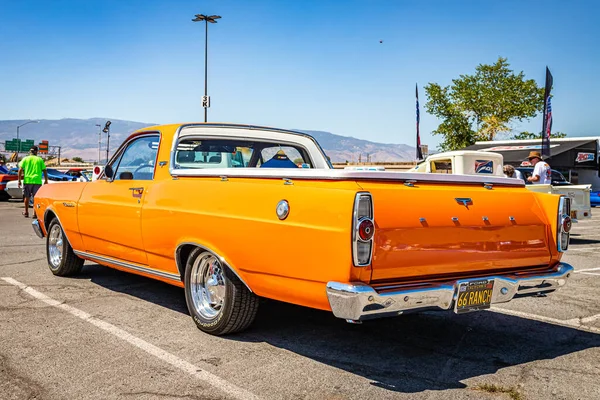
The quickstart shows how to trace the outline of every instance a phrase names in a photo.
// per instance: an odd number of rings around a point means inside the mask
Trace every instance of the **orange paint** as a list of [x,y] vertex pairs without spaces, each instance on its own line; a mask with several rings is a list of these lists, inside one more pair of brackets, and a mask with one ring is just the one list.
[[[45,210],[59,217],[73,250],[105,258],[95,262],[181,286],[179,266],[174,256],[179,245],[191,244],[204,247],[219,255],[257,295],[320,309],[330,309],[324,288],[329,281],[378,283],[400,281],[426,281],[428,276],[460,274],[554,265],[562,255],[556,251],[557,196],[530,192],[526,188],[497,186],[488,191],[482,185],[425,183],[409,187],[397,182],[352,180],[294,180],[292,185],[285,185],[281,178],[266,178],[172,177],[169,171],[170,154],[173,138],[180,125],[166,125],[135,132],[132,137],[148,132],[160,132],[161,136],[153,180],[124,180],[44,185],[36,197],[36,210],[42,224]],[[375,230],[374,258],[370,267],[353,267],[351,242],[354,197],[358,191],[368,191],[373,195]],[[283,198],[290,203],[290,215],[283,221],[276,216],[276,205]],[[468,207],[456,201],[457,197],[472,198],[472,203]],[[144,272],[144,268],[160,272],[163,276]],[[127,268],[127,263],[142,269]]]

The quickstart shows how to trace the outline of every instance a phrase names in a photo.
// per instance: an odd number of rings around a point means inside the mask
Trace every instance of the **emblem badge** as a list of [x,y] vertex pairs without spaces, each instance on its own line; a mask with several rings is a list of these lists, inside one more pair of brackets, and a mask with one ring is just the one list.
[[455,198],[456,202],[459,204],[464,206],[468,209],[469,209],[469,205],[473,205],[472,199],[470,198]]

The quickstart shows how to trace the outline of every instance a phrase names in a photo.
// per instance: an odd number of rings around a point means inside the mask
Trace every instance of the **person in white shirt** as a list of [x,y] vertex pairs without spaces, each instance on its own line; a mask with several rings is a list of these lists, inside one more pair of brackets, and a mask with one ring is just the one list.
[[539,151],[531,151],[527,158],[534,167],[534,170],[531,176],[526,179],[533,184],[551,184],[551,171],[550,167],[546,162],[542,161],[542,157]]
[[505,177],[519,179],[523,181],[524,180],[522,174],[519,170],[517,170],[511,165],[504,165],[503,170]]

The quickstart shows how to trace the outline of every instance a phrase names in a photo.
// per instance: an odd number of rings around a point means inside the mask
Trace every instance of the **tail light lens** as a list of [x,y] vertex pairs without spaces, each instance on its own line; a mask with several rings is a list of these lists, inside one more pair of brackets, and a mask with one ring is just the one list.
[[565,252],[568,248],[570,236],[570,231],[572,226],[571,211],[571,199],[563,196],[559,201],[558,215],[557,232],[557,247],[559,252]]
[[352,239],[353,261],[355,266],[366,266],[371,264],[373,249],[373,239],[375,231],[375,226],[373,220],[374,215],[372,197],[370,193],[366,192],[361,192],[356,194],[354,205]]

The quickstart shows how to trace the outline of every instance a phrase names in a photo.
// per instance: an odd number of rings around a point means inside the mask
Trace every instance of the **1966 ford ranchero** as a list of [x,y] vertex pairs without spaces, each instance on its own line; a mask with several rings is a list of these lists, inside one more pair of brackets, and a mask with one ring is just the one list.
[[78,274],[85,260],[182,286],[191,316],[201,330],[218,335],[239,331],[251,325],[258,308],[259,296],[325,310],[350,322],[420,310],[439,309],[462,313],[482,309],[523,296],[551,292],[564,285],[573,268],[559,260],[568,246],[571,223],[568,198],[528,191],[520,181],[505,178],[413,173],[334,170],[317,142],[307,134],[263,127],[207,123],[156,126],[133,133],[118,149],[97,181],[43,186],[35,197],[35,209],[39,219],[32,222],[35,232],[46,239],[49,268],[57,276]]

